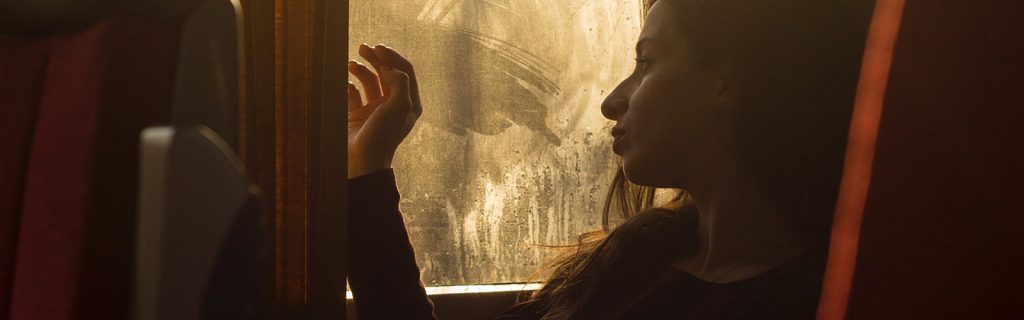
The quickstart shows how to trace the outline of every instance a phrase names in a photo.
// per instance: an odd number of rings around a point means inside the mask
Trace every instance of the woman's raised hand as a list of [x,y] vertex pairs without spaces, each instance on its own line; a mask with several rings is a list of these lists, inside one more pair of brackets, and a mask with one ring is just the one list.
[[394,50],[383,45],[372,47],[364,44],[359,47],[359,54],[372,66],[373,70],[353,60],[348,63],[348,71],[356,77],[363,86],[363,96],[351,81],[348,85],[348,178],[352,178],[390,168],[396,149],[409,133],[422,112],[417,82],[412,64],[405,58]]

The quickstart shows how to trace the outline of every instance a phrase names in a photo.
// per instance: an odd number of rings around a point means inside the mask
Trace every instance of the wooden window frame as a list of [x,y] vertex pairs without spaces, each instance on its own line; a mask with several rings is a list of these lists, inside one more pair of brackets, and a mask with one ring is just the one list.
[[244,42],[243,81],[240,114],[240,152],[250,178],[262,189],[265,206],[271,213],[263,231],[267,260],[264,275],[264,318],[281,319],[345,319],[345,259],[347,255],[345,242],[346,132],[342,130],[345,117],[346,52],[348,23],[348,0],[241,0],[245,34]]
[[[337,319],[354,318],[354,308],[346,312],[345,283],[346,236],[347,133],[344,129],[347,73],[348,0],[240,0],[242,8],[244,29],[242,75],[239,120],[240,153],[248,175],[263,192],[264,206],[271,212],[263,230],[267,261],[264,271],[265,304],[261,313],[265,319]],[[432,295],[438,317],[448,320],[479,319],[495,315],[529,292],[516,290],[499,292]]]

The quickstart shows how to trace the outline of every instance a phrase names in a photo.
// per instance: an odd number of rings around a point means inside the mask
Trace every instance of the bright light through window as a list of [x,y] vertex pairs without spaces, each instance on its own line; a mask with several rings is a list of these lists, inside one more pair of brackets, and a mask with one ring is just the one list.
[[360,43],[385,43],[406,55],[416,64],[425,114],[399,151],[395,166],[403,199],[401,203],[425,284],[429,286],[445,286],[523,282],[531,279],[539,264],[550,258],[553,251],[541,246],[572,244],[580,233],[599,228],[599,212],[614,169],[609,132],[612,123],[602,117],[599,107],[604,97],[632,70],[633,46],[640,27],[640,0],[351,0],[350,57],[359,57],[355,50]]

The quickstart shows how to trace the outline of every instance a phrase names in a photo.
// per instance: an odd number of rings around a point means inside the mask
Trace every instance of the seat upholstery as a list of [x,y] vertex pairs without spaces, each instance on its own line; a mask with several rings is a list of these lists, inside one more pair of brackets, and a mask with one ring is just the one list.
[[50,41],[34,41],[30,39],[11,37],[0,37],[0,75],[19,75],[15,76],[0,76],[0,138],[0,178],[0,316],[7,313],[13,276],[19,226],[25,174],[28,164],[31,141],[34,134],[36,111],[41,92],[50,45]]
[[1024,2],[1008,0],[974,1],[907,1],[896,49],[879,132],[873,175],[865,208],[858,260],[851,293],[848,318],[921,319],[955,318],[1000,319],[1024,317],[1024,228],[1024,207],[1019,200],[1024,182],[1024,107],[1024,20]]
[[1024,166],[1020,160],[1024,153],[1024,37],[1024,3],[1012,0],[975,1],[931,0],[906,2],[892,58],[877,134],[866,197],[863,201],[862,221],[858,229],[839,231],[860,235],[854,252],[831,252],[854,258],[849,295],[823,297],[823,309],[839,298],[849,304],[844,314],[818,313],[825,319],[951,319],[1024,319],[1024,224],[1024,208],[1019,199],[1024,190]]
[[[5,132],[12,131],[16,138],[5,141],[4,148],[18,151],[3,160],[4,177],[23,176],[4,183],[4,208],[21,208],[1,214],[6,226],[0,229],[4,259],[0,279],[1,314],[12,320],[79,319],[122,318],[126,316],[131,283],[138,135],[143,127],[166,123],[176,54],[177,32],[172,22],[141,17],[113,16],[79,31],[31,39],[10,37],[0,38],[5,71],[2,77],[4,102],[17,101],[7,113],[17,112],[16,117],[3,119]],[[14,61],[6,58],[24,54]]]
[[139,199],[135,289],[133,297],[133,319],[256,319],[260,296],[259,222],[261,218],[259,204],[242,171],[241,163],[224,140],[205,126],[150,127],[142,132]]

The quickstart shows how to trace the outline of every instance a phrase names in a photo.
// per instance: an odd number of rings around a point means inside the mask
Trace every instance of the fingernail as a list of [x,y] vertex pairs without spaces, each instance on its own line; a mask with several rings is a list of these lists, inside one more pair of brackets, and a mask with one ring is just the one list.
[[365,47],[369,48],[371,46],[367,45],[369,44],[363,43],[359,46],[361,47]]

